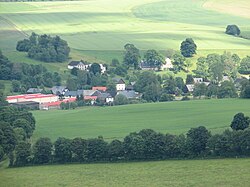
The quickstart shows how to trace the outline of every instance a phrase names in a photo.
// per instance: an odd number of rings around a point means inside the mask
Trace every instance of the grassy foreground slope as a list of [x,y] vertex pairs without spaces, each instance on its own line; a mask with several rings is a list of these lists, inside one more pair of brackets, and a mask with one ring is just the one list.
[[174,134],[186,133],[190,128],[202,125],[206,126],[210,130],[214,133],[220,132],[229,127],[234,115],[239,112],[243,112],[249,116],[249,112],[250,100],[236,99],[225,99],[221,100],[202,100],[179,102],[156,103],[120,106],[108,107],[87,107],[79,109],[64,111],[65,110],[43,111],[34,111],[33,113],[37,121],[37,126],[33,138],[36,139],[42,136],[50,137],[53,141],[59,137],[66,137],[71,138],[75,137],[92,138],[101,135],[106,139],[122,138],[131,132],[138,131],[142,129],[149,128],[165,133],[176,133]]
[[0,169],[1,186],[6,187],[30,186],[37,187],[44,186],[48,187],[67,186],[75,187],[79,186],[98,187],[130,187],[134,186],[141,187],[160,187],[164,186],[179,187],[189,186],[196,187],[212,187],[216,186],[225,187],[244,187],[249,186],[250,181],[249,177],[250,159],[222,159],[220,160],[193,160],[171,161],[144,162],[134,163],[95,164],[69,165],[62,165],[30,167],[9,169]]
[[[73,57],[78,57],[78,54],[85,54],[79,51],[90,50],[94,51],[90,55],[96,55],[96,51],[111,51],[122,50],[124,45],[129,42],[134,43],[139,49],[150,49],[152,48],[162,50],[169,48],[179,49],[181,41],[187,37],[192,37],[196,42],[200,50],[216,49],[223,50],[229,50],[234,49],[239,50],[250,49],[250,41],[226,35],[224,32],[227,24],[236,24],[247,31],[250,27],[250,17],[241,17],[232,13],[220,11],[215,8],[213,10],[205,5],[211,1],[199,0],[180,0],[176,1],[170,0],[136,0],[138,1],[128,0],[119,1],[113,0],[90,0],[92,1],[34,2],[18,2],[0,3],[0,22],[1,26],[0,33],[0,48],[8,52],[14,51],[16,41],[34,31],[40,34],[45,33],[54,35],[56,34],[67,40],[73,50]],[[225,0],[224,6],[237,4],[249,8],[250,6],[247,0],[235,1],[234,3]]]

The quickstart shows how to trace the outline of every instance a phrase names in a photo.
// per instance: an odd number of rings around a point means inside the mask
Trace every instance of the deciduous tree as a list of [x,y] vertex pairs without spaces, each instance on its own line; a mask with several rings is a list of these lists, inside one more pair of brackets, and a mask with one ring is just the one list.
[[139,49],[137,49],[133,44],[129,44],[129,43],[124,46],[125,51],[124,60],[125,66],[126,64],[129,68],[129,66],[133,66],[135,68],[133,69],[138,69],[141,56],[140,55]]
[[232,122],[231,123],[231,128],[234,130],[243,130],[249,127],[250,120],[249,117],[243,115],[245,114],[242,113],[237,113],[234,117]]
[[186,40],[181,43],[181,48],[180,46],[181,54],[185,57],[192,57],[195,53],[196,55],[196,51],[197,47],[195,43],[192,38],[187,38]]

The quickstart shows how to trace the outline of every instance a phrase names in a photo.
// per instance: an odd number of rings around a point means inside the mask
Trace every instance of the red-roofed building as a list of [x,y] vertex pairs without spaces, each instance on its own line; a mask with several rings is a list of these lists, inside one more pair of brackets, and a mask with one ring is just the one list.
[[98,96],[84,96],[84,100],[86,101],[90,101],[91,105],[94,105],[95,101],[96,103],[97,97]]
[[10,103],[14,103],[30,101],[38,102],[39,104],[44,103],[53,102],[58,101],[58,97],[56,95],[50,94],[26,94],[22,95],[8,96],[7,96],[6,100]]
[[107,89],[107,87],[103,87],[99,86],[100,87],[92,87],[92,90],[104,91],[104,93]]
[[70,99],[65,99],[61,101],[59,101],[47,103],[40,104],[40,110],[45,110],[56,109],[60,109],[60,104],[64,102],[65,103],[69,102],[73,102],[76,101],[76,98],[68,98]]

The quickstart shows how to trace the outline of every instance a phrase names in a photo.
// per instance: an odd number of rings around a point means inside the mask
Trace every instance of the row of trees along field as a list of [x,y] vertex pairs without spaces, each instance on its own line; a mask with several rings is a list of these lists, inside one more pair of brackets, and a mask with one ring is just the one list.
[[[1,88],[0,93],[0,161],[8,157],[10,161],[10,165],[11,167],[14,163],[15,157],[16,157],[15,152],[20,144],[28,144],[29,140],[32,135],[34,130],[35,130],[35,119],[31,113],[25,110],[21,110],[13,107],[8,106],[8,104],[3,94],[3,90]],[[24,155],[19,155],[19,157],[24,157],[26,156]]]
[[[159,70],[161,66],[164,62],[165,64],[165,60],[164,56],[157,51],[153,49],[147,50],[145,53],[143,58],[141,58],[140,50],[133,44],[127,44],[124,46],[125,52],[123,61],[126,68],[128,68],[132,66],[134,69],[139,69],[139,64],[140,66],[141,59],[149,66],[154,67],[158,67]],[[174,63],[176,71],[179,71],[185,67],[182,66],[189,66],[189,61],[184,64],[185,60],[185,57],[192,57],[195,53],[196,55],[197,46],[193,40],[192,38],[188,38],[182,42],[180,48],[180,50],[181,54],[177,53],[176,52],[174,57],[175,59]],[[167,57],[172,57],[172,53],[170,56]]]
[[[237,73],[244,74],[250,74],[250,56],[245,56],[247,57],[241,59],[237,54],[232,54],[228,52],[224,52],[224,54],[220,55],[215,53],[206,55],[208,57],[199,57],[197,61],[197,67],[194,71],[195,76],[204,78],[217,83],[221,81],[223,76],[226,75],[236,79]],[[187,73],[192,65],[192,61],[187,57],[192,57],[196,52],[197,46],[191,38],[187,38],[186,40],[181,43],[180,52],[182,53],[172,50],[167,50],[167,54],[166,56],[172,59],[173,66],[170,70],[176,73],[183,71]],[[139,69],[139,64],[141,60],[140,50],[136,48],[133,44],[127,44],[124,46],[125,52],[123,63],[124,61],[123,66],[118,64],[120,62],[115,62],[117,68],[112,71],[114,73],[119,73],[119,70],[125,70],[132,66],[135,69]],[[144,53],[143,61],[148,65],[152,67],[158,67],[159,70],[161,66],[165,61],[164,56],[155,50],[149,50]],[[122,76],[122,74],[119,75]]]
[[51,87],[55,85],[60,85],[61,83],[61,77],[57,72],[53,72],[53,73],[47,70],[44,66],[40,65],[35,65],[23,63],[13,63],[8,60],[2,53],[0,50],[0,80],[12,80],[12,91],[15,92],[19,92],[26,93],[27,89],[31,88],[32,87]]
[[136,160],[169,159],[173,158],[178,159],[220,157],[239,157],[250,156],[250,131],[249,126],[250,120],[243,113],[239,113],[234,116],[231,126],[232,130],[226,130],[221,134],[212,135],[203,125],[196,128],[191,128],[186,135],[175,135],[158,133],[150,129],[144,129],[139,132],[135,132],[131,133],[124,138],[123,141],[117,139],[107,143],[102,137],[87,139],[79,138],[69,139],[61,137],[57,139],[53,144],[49,138],[41,138],[36,141],[33,146],[27,142],[20,142],[15,148],[15,153],[14,166],[22,166],[36,164],[84,162],[94,162],[103,161],[107,162]]
[[66,41],[61,39],[59,36],[52,37],[49,35],[43,34],[45,35],[39,35],[33,32],[29,38],[24,40],[18,41],[16,48],[16,50],[17,50],[21,52],[26,52],[28,53],[28,57],[46,62],[63,62],[67,60],[69,56],[70,50],[70,49]]

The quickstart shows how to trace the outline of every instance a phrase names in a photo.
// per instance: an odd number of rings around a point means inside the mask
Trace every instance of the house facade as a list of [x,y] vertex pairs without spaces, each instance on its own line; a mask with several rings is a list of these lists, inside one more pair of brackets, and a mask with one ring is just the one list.
[[173,68],[173,65],[170,58],[166,58],[165,61],[164,65],[163,63],[162,66],[160,68],[161,71],[171,69]]
[[121,91],[126,89],[126,85],[124,80],[120,78],[114,78],[113,81],[116,85],[116,91]]
[[90,66],[90,64],[85,63],[87,62],[81,61],[71,61],[68,65],[68,69],[70,69],[70,70],[74,68],[76,68],[80,70],[88,70],[88,69]]
[[[68,69],[72,70],[74,68],[78,68],[76,69],[82,70],[89,71],[89,67],[90,68],[92,64],[85,62],[82,60],[80,61],[71,61],[68,65]],[[101,69],[101,73],[104,73],[106,71],[106,67],[102,64],[99,64]]]

